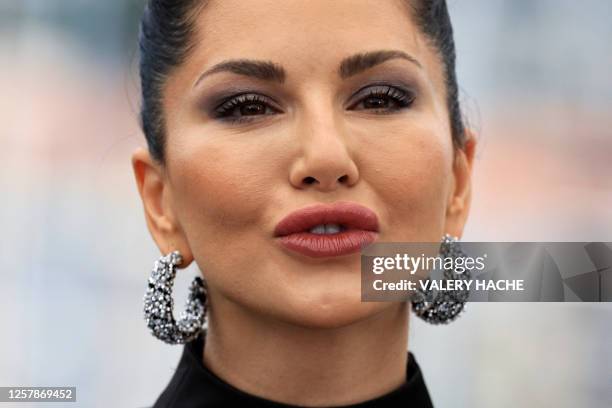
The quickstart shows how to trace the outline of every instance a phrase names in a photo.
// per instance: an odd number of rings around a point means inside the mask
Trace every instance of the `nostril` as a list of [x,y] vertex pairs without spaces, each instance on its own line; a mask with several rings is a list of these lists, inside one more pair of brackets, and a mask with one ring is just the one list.
[[306,184],[314,184],[316,181],[316,179],[310,176],[307,177],[303,179],[303,181]]
[[341,183],[345,183],[347,181],[348,177],[347,175],[344,175],[342,176],[337,180]]

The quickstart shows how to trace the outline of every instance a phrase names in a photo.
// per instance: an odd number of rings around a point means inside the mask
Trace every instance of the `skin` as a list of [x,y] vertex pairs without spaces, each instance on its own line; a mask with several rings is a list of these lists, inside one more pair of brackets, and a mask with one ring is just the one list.
[[[314,203],[352,201],[367,206],[379,216],[379,241],[438,242],[445,232],[461,237],[469,209],[475,139],[469,130],[465,149],[455,150],[452,143],[441,60],[415,26],[401,1],[310,0],[306,1],[212,1],[196,18],[195,46],[190,56],[169,75],[163,95],[167,139],[165,165],[157,164],[143,147],[133,154],[132,163],[150,231],[162,254],[178,248],[185,260],[183,267],[195,261],[209,286],[209,332],[203,362],[222,379],[251,394],[286,403],[313,406],[339,405],[368,400],[392,391],[405,381],[409,305],[405,303],[360,302],[360,254],[315,260],[283,249],[272,235],[275,225],[290,212]],[[216,95],[232,86],[247,87],[255,93],[271,97],[277,110],[251,117],[249,122],[231,124],[211,117],[208,107],[214,105]],[[417,92],[412,106],[386,114],[353,98],[358,89],[377,81],[410,83]],[[202,73],[221,61],[244,58],[274,62],[287,72],[283,84],[223,71],[198,79]],[[344,80],[337,74],[340,61],[353,54],[378,50],[400,50],[412,56],[419,64],[400,58],[391,59]],[[306,176],[317,180],[306,184]]]

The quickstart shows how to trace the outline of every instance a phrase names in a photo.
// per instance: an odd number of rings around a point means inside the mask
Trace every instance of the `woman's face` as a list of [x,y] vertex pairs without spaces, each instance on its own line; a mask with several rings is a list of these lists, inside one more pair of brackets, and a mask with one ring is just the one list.
[[[418,30],[402,1],[330,1],[225,0],[210,2],[197,17],[194,45],[189,57],[169,77],[162,97],[167,138],[165,170],[152,165],[141,184],[149,228],[162,251],[179,248],[187,262],[194,259],[207,281],[212,302],[228,301],[286,322],[311,327],[337,327],[372,316],[393,304],[360,302],[360,253],[334,257],[315,258],[286,249],[273,234],[276,224],[289,213],[312,204],[350,201],[374,210],[379,220],[378,241],[438,242],[445,232],[461,236],[469,205],[469,175],[473,146],[454,157],[441,60]],[[232,60],[272,64],[283,72],[246,64],[210,71],[215,65]],[[152,181],[158,171],[159,183]]]

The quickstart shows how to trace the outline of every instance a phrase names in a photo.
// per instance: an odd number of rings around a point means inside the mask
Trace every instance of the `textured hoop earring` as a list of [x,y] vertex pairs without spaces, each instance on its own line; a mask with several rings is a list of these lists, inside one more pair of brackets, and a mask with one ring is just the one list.
[[[464,309],[469,293],[469,289],[457,290],[438,290],[436,294],[433,289],[427,290],[417,289],[412,298],[412,308],[416,315],[431,324],[444,324],[449,323],[459,316]],[[458,238],[446,234],[442,237],[441,244],[440,256],[446,258],[450,257],[454,258],[466,256],[459,245]],[[460,273],[453,269],[444,269],[444,280],[470,280],[471,274],[469,270]]]
[[173,306],[172,289],[176,273],[175,269],[183,262],[182,257],[178,250],[157,259],[148,281],[148,287],[144,296],[144,314],[147,325],[153,335],[164,342],[171,344],[183,344],[196,338],[200,332],[207,330],[206,313],[208,308],[206,282],[200,277],[195,277],[190,286],[188,299],[186,303],[186,309],[180,315],[180,319],[176,321],[173,314]]

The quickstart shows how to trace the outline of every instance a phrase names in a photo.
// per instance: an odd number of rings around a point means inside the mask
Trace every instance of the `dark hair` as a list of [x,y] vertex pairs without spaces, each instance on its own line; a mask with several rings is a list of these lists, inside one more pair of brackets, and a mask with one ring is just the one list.
[[[202,0],[148,0],[141,20],[139,41],[140,55],[140,72],[142,101],[140,118],[151,156],[160,163],[164,163],[165,141],[164,121],[162,105],[162,89],[171,70],[182,63],[193,47],[193,34],[196,17],[207,2]],[[465,139],[464,129],[458,97],[458,89],[455,71],[455,48],[452,27],[445,0],[404,0],[409,7],[416,24],[439,54],[443,63],[447,94],[446,98],[450,119],[453,144],[458,148],[463,147]]]

